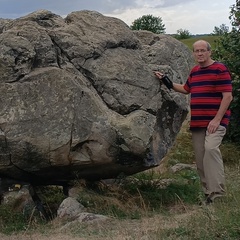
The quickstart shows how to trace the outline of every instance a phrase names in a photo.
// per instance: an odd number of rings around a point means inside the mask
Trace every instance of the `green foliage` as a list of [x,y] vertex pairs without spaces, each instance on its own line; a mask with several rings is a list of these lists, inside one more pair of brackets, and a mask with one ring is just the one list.
[[156,17],[152,15],[143,15],[143,16],[135,20],[134,21],[130,27],[133,30],[145,30],[150,31],[157,34],[164,33],[165,33],[165,23],[164,25],[161,17]]
[[232,24],[232,25],[234,28],[235,29],[239,29],[240,25],[240,1],[238,0],[236,0],[236,4],[234,4],[231,8],[229,19],[231,20]]
[[230,165],[235,165],[233,164],[239,163],[240,149],[240,148],[239,144],[227,142],[228,141],[224,141],[224,142],[220,147],[224,162]]
[[7,234],[11,234],[11,233],[25,230],[27,227],[28,223],[25,218],[25,216],[21,213],[14,213],[12,210],[12,206],[10,206],[0,205],[0,228],[2,233]]
[[178,31],[177,29],[177,34],[174,36],[175,38],[180,40],[183,39],[187,39],[191,37],[191,34],[188,30],[184,29],[179,29]]
[[[37,226],[38,230],[41,226],[46,224],[46,221],[36,209],[37,208],[32,208],[27,211],[21,212],[15,209],[16,202],[13,203],[0,205],[0,232],[6,234],[11,234],[17,232],[22,232],[27,230],[30,231],[34,230]],[[47,212],[52,218],[56,217],[56,213],[59,206],[65,197],[62,192],[60,188],[56,186],[49,186],[47,187],[40,187],[37,189],[38,193]]]
[[31,209],[31,212],[22,212],[18,210],[16,210],[13,204],[2,204],[4,205],[0,205],[0,232],[5,234],[10,235],[14,233],[21,232],[28,230],[30,231],[39,228],[45,224],[46,224],[46,221],[39,213],[35,208]]
[[233,86],[233,93],[234,99],[231,105],[232,116],[228,130],[227,135],[227,139],[233,142],[240,142],[240,76],[239,72],[240,66],[240,31],[239,27],[240,19],[240,1],[236,0],[236,4],[232,6],[231,11],[230,18],[233,27],[231,32],[225,33],[219,37],[216,41],[216,47],[214,53],[214,58],[226,64],[230,70],[232,74]]
[[221,24],[220,27],[215,26],[213,32],[213,34],[219,36],[224,35],[224,34],[229,32],[229,27],[224,24]]
[[42,187],[39,187],[37,190],[42,202],[45,206],[44,206],[46,211],[48,215],[52,218],[56,217],[57,213],[57,210],[59,206],[66,196],[64,195],[62,190],[60,187],[56,186],[46,186]]

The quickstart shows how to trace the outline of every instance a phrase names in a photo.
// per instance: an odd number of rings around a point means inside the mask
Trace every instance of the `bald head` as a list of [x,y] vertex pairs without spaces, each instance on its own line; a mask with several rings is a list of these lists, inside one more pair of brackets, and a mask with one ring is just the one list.
[[204,48],[206,48],[209,52],[211,50],[211,46],[210,43],[204,40],[200,40],[196,41],[193,45],[193,52],[197,46],[204,46]]
[[197,40],[193,45],[193,49],[194,57],[196,61],[201,67],[205,67],[210,65],[215,61],[211,59],[211,46],[207,41],[203,40]]

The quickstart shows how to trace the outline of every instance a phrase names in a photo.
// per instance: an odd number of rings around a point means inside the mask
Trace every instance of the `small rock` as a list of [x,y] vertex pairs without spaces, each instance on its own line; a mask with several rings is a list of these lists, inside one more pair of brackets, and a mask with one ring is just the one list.
[[196,169],[196,165],[194,164],[188,164],[180,163],[178,164],[177,164],[173,166],[170,168],[172,172],[175,172],[173,173],[180,171],[184,169]]
[[57,211],[57,216],[60,218],[65,218],[70,219],[75,218],[83,211],[84,207],[84,206],[79,203],[75,198],[69,197],[65,199],[64,199],[62,203],[60,205]]

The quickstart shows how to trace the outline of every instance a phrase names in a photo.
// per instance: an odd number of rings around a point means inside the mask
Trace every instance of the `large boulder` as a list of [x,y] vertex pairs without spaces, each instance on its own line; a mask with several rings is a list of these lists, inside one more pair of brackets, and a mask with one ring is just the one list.
[[47,184],[60,183],[78,178],[95,179],[114,178],[123,173],[129,175],[158,165],[173,143],[188,112],[187,97],[169,90],[154,77],[153,70],[163,70],[175,82],[181,83],[185,81],[193,61],[191,52],[186,46],[170,36],[155,34],[145,31],[132,31],[125,23],[118,19],[104,16],[98,12],[88,11],[73,12],[64,18],[48,11],[42,10],[14,20],[0,20],[0,174],[0,178],[8,177],[38,184]]

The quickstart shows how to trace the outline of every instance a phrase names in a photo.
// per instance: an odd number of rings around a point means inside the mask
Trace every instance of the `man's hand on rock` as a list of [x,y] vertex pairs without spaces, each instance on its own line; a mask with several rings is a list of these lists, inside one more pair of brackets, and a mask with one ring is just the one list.
[[172,89],[173,89],[173,83],[167,76],[162,73],[158,71],[155,71],[154,73],[157,78],[160,79],[169,90]]

